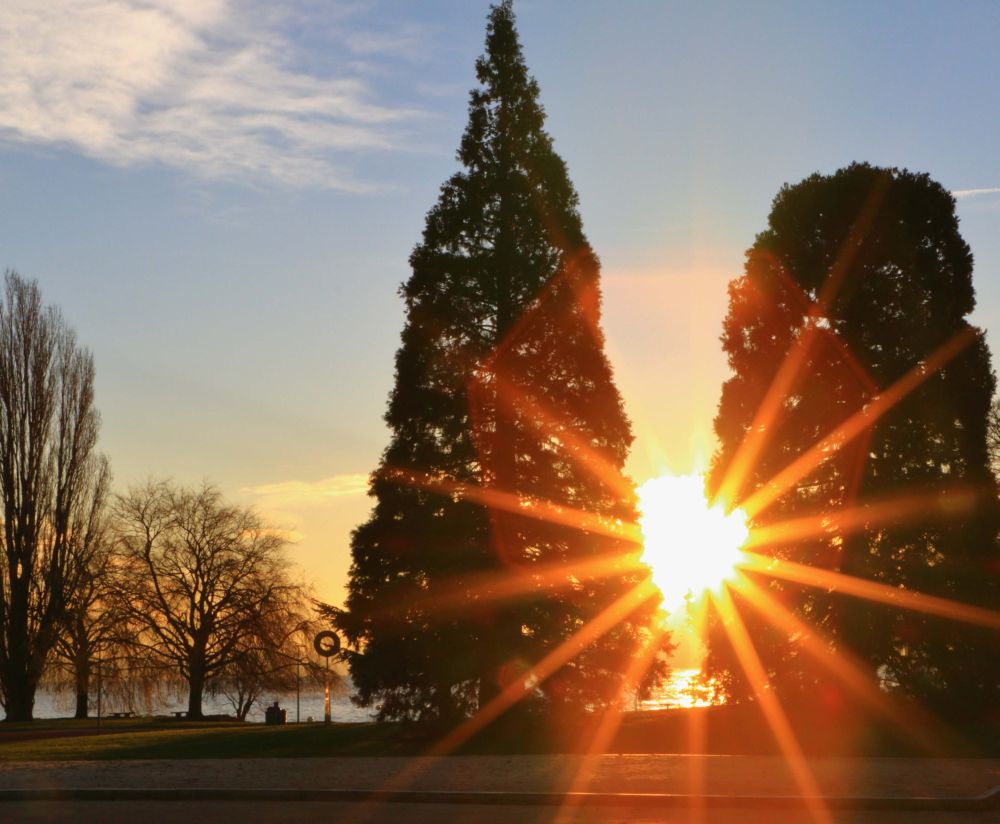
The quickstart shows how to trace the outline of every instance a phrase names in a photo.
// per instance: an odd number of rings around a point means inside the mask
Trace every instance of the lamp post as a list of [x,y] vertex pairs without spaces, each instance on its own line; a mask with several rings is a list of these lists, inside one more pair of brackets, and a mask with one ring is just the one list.
[[301,678],[300,672],[301,662],[303,655],[303,649],[300,645],[295,648],[297,653],[296,662],[296,724],[301,724],[300,711],[300,700]]
[[102,694],[102,683],[101,660],[100,654],[98,654],[96,658],[97,668],[97,734],[100,734],[101,728]]
[[326,671],[324,681],[324,723],[328,725],[331,724],[332,719],[331,708],[330,689],[329,670],[329,657],[326,660]]

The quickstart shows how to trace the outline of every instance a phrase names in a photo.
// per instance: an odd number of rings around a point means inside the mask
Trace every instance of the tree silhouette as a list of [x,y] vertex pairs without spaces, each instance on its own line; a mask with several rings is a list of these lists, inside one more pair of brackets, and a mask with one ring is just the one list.
[[1000,398],[995,397],[991,404],[987,421],[987,446],[988,460],[995,477],[1000,478]]
[[307,604],[303,600],[277,605],[262,613],[253,634],[243,637],[231,661],[208,684],[208,690],[214,697],[222,696],[232,707],[238,721],[245,721],[254,705],[267,693],[288,694],[300,687],[304,674],[309,686],[322,685],[325,672],[319,664],[306,655],[317,627],[306,610]]
[[115,572],[119,609],[140,629],[135,642],[147,649],[151,657],[177,670],[188,687],[188,718],[202,718],[202,697],[207,686],[240,659],[248,642],[263,647],[284,642],[288,628],[280,629],[287,620],[299,625],[307,597],[302,587],[290,580],[283,551],[286,541],[251,510],[226,504],[217,490],[207,485],[198,490],[174,488],[165,483],[151,482],[116,498],[115,513],[119,555]]
[[113,662],[112,667],[117,671],[123,644],[127,644],[128,628],[126,617],[116,609],[112,579],[114,548],[109,532],[105,500],[109,490],[110,473],[104,460],[98,463],[100,474],[94,485],[95,498],[89,512],[89,521],[84,532],[76,536],[80,549],[72,580],[71,594],[67,599],[64,621],[54,647],[57,668],[65,669],[71,676],[76,695],[75,719],[87,718],[89,713],[90,689],[96,659],[100,657],[104,664],[104,676],[108,676],[109,653]]
[[0,558],[0,684],[7,721],[31,721],[37,685],[66,619],[67,606],[93,547],[93,523],[98,519],[108,480],[107,464],[94,453],[100,420],[94,405],[94,370],[92,354],[77,345],[75,335],[56,308],[44,306],[37,284],[9,271],[0,310],[0,500],[2,523]]
[[[722,339],[733,375],[724,385],[715,426],[720,442],[711,477],[713,491],[726,487],[737,504],[851,415],[865,409],[876,395],[958,335],[971,335],[972,343],[885,415],[755,517],[756,526],[853,507],[864,514],[876,503],[916,493],[937,495],[943,508],[878,523],[849,534],[832,525],[821,539],[770,548],[775,556],[993,609],[998,602],[997,491],[987,457],[987,416],[995,383],[984,336],[966,321],[974,305],[971,252],[960,235],[952,196],[926,175],[856,163],[829,176],[816,175],[778,192],[767,225],[748,252],[745,273],[730,284],[730,302]],[[860,658],[882,688],[900,689],[949,715],[975,715],[998,703],[999,645],[988,631],[821,591],[767,580],[771,593],[827,636],[837,650]],[[777,688],[809,702],[835,688],[806,665],[798,640],[782,636],[758,618],[752,634]],[[713,632],[708,667],[734,698],[748,694],[722,632]],[[794,351],[804,357],[797,377],[763,428],[752,424],[777,373]],[[766,440],[739,486],[732,484],[741,443],[760,436]],[[975,494],[974,506],[948,518],[947,501],[967,500]]]
[[[356,651],[349,664],[360,704],[378,703],[380,718],[450,718],[482,706],[513,678],[530,678],[531,665],[638,581],[635,570],[608,577],[539,574],[548,564],[584,561],[634,550],[611,531],[534,518],[539,507],[551,505],[589,513],[595,523],[618,524],[635,519],[633,492],[621,472],[632,436],[604,351],[600,327],[599,263],[583,234],[576,193],[544,127],[538,87],[525,66],[509,1],[490,9],[485,54],[475,64],[480,87],[471,92],[468,123],[457,156],[464,168],[446,181],[411,259],[412,275],[402,289],[407,315],[386,417],[393,435],[369,490],[377,500],[371,519],[354,532],[347,609],[336,618]],[[613,694],[637,638],[654,605],[649,603],[538,687],[539,699],[547,705],[606,701]],[[519,595],[502,600],[496,596],[499,580],[527,582]]]

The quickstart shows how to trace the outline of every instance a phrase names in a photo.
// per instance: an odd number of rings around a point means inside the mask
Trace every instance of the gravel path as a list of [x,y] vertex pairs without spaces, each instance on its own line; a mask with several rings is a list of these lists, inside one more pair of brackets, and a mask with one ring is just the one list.
[[[0,762],[0,788],[172,788],[176,787],[377,789],[382,788],[466,791],[545,791],[574,789],[587,791],[694,793],[749,795],[800,795],[783,758],[756,756],[604,755],[588,763],[580,756],[540,756],[456,756],[440,759],[383,757],[351,758],[161,760],[149,761]],[[825,796],[949,797],[978,795],[1000,785],[1000,759],[816,758],[808,762]],[[578,772],[586,779],[581,785],[571,786]]]

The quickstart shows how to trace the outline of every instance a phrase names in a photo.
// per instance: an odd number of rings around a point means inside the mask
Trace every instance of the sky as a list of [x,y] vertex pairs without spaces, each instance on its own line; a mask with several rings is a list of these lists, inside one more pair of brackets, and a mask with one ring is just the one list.
[[[289,531],[291,556],[320,598],[337,604],[343,599],[351,531],[369,512],[365,484],[389,438],[382,420],[404,317],[397,287],[409,276],[407,260],[442,183],[453,171],[489,3],[472,0],[284,2],[280,0],[5,0],[0,15],[0,265],[37,280],[95,356],[102,449],[110,458],[119,490],[154,476],[189,485],[209,481]],[[526,61],[540,85],[548,128],[579,192],[584,227],[602,261],[606,346],[637,437],[627,469],[635,480],[702,469],[714,447],[710,425],[727,370],[719,343],[728,280],[736,276],[780,186],[857,160],[926,172],[956,195],[963,234],[976,256],[977,322],[1000,347],[1000,5],[995,3],[847,2],[678,3],[659,0],[516,0],[515,9]]]

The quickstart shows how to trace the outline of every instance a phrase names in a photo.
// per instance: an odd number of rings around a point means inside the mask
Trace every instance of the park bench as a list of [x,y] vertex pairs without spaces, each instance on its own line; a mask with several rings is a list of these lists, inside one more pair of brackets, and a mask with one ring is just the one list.
[[179,711],[173,711],[173,716],[178,719],[184,718],[188,714],[183,709]]
[[129,711],[122,711],[120,712],[114,712],[109,714],[109,717],[113,719],[125,719],[134,717],[136,713]]

